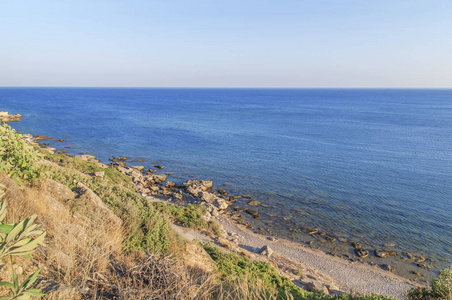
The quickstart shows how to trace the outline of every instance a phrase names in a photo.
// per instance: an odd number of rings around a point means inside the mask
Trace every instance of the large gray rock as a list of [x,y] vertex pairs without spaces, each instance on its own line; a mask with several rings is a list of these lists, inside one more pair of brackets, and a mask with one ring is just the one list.
[[141,172],[142,171],[144,170],[144,166],[132,166],[128,167],[131,168]]
[[186,191],[196,197],[202,197],[203,189],[199,186],[188,186],[186,190],[188,190]]
[[215,197],[214,200],[213,205],[218,208],[216,209],[223,210],[227,209],[229,205],[227,201],[219,197]]
[[213,184],[213,182],[212,181],[198,180],[189,180],[186,182],[182,184],[187,187],[190,186],[196,186],[200,187],[203,191],[207,191],[208,189],[212,188]]
[[152,175],[146,176],[146,177],[145,181],[147,186],[153,185],[156,184],[163,182],[167,179],[167,176],[164,174],[154,174]]
[[271,248],[266,245],[262,247],[258,252],[259,254],[269,257],[273,254],[273,250]]
[[202,200],[209,203],[213,203],[215,201],[216,197],[214,194],[207,192],[202,192],[200,195],[201,200]]

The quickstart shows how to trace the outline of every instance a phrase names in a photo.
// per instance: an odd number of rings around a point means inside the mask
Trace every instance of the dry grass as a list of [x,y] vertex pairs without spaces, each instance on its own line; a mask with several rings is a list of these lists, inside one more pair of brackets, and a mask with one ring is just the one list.
[[[161,256],[150,253],[145,260],[128,268],[124,265],[112,265],[113,270],[108,274],[98,276],[96,282],[97,295],[99,299],[182,299],[216,299],[221,300],[225,299],[232,300],[252,299],[261,300],[277,300],[277,294],[268,292],[260,283],[251,285],[247,282],[240,279],[236,279],[224,282],[219,281],[216,275],[212,273],[207,273],[198,269],[188,268],[179,260]],[[291,295],[286,295],[286,299],[292,299]]]
[[24,185],[19,187],[9,178],[0,173],[0,182],[7,187],[4,200],[8,202],[8,222],[14,223],[33,214],[39,215],[37,221],[47,233],[46,245],[33,255],[33,263],[44,267],[41,275],[44,279],[74,287],[84,292],[83,298],[90,299],[237,299],[277,299],[256,285],[249,286],[247,282],[238,279],[230,282],[220,282],[214,274],[187,267],[178,258],[171,258],[156,254],[147,254],[137,251],[126,254],[122,252],[123,230],[114,226],[100,210],[96,210],[84,201],[64,203],[53,198],[48,192],[44,182],[31,188]]
[[123,237],[121,228],[111,227],[111,222],[102,215],[100,211],[86,209],[76,213],[71,213],[69,205],[60,202],[49,195],[44,184],[34,188],[24,186],[18,187],[11,179],[1,175],[0,180],[7,188],[4,200],[8,202],[8,221],[13,223],[33,214],[39,215],[37,221],[47,233],[46,246],[41,248],[33,257],[45,266],[42,273],[47,279],[62,283],[84,287],[91,276],[97,272],[102,272],[106,270],[109,264],[110,256],[120,253]]

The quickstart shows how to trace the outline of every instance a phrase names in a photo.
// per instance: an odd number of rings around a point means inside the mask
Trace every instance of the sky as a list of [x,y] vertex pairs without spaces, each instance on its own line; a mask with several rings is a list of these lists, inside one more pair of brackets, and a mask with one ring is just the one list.
[[104,0],[40,0],[0,1],[0,86],[157,87],[280,87],[319,88],[328,87],[351,88],[452,88],[452,0],[374,0],[328,0],[159,0]]

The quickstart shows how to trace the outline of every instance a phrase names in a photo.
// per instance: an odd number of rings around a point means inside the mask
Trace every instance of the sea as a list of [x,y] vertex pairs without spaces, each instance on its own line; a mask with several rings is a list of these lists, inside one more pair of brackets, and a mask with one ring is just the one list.
[[[23,114],[22,121],[9,124],[24,133],[48,136],[50,145],[73,155],[83,152],[96,156],[106,164],[111,156],[127,156],[129,165],[144,165],[147,169],[162,164],[170,180],[180,184],[188,179],[213,180],[215,188],[222,187],[234,194],[248,194],[263,204],[252,208],[259,212],[261,219],[256,220],[243,213],[258,231],[304,243],[310,236],[297,235],[300,228],[314,228],[348,241],[357,240],[370,247],[380,248],[384,244],[395,244],[394,251],[423,254],[435,269],[447,268],[452,261],[452,89],[335,89],[135,88],[29,88],[1,87],[0,92],[0,110]],[[247,207],[246,201],[239,200],[233,205]]]

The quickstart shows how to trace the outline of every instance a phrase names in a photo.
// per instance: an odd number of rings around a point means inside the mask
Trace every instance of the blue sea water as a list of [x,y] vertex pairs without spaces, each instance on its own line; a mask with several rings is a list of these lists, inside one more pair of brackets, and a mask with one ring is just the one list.
[[112,155],[147,160],[134,164],[150,167],[158,163],[165,166],[165,171],[173,173],[170,180],[178,182],[193,178],[212,179],[216,187],[224,184],[228,190],[238,189],[242,194],[251,194],[269,208],[258,207],[264,224],[284,228],[299,226],[317,227],[332,234],[349,238],[360,237],[377,246],[385,242],[395,242],[399,250],[423,253],[439,262],[440,267],[446,267],[452,260],[452,90],[356,89],[137,89],[115,88],[0,88],[0,110],[23,114],[23,121],[10,124],[26,133],[66,139],[64,142],[51,142],[54,147],[72,146],[68,153],[88,152],[107,162]]

